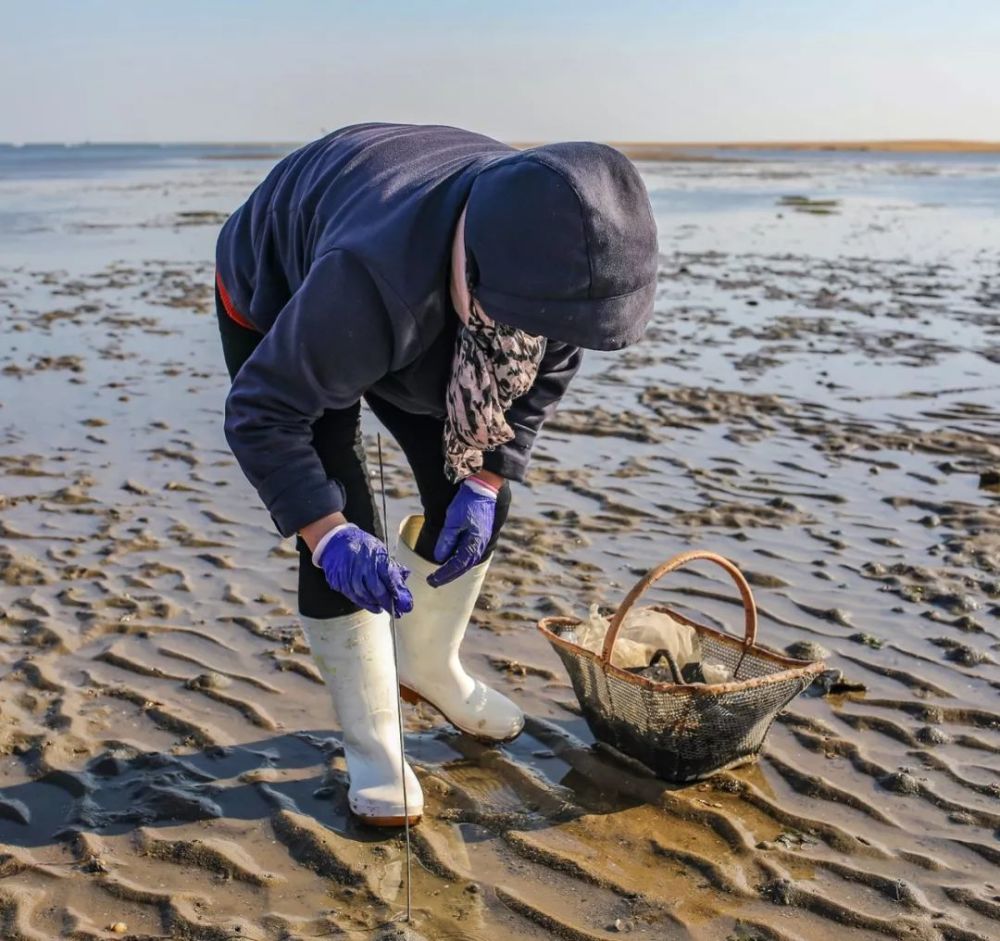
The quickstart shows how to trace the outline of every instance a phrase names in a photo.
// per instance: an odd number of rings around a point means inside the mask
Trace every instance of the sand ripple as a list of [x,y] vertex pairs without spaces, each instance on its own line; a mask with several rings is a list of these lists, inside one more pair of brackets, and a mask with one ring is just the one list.
[[[999,467],[994,265],[980,258],[918,261],[692,251],[666,234],[656,320],[647,343],[620,356],[591,357],[568,405],[551,424],[488,580],[467,644],[470,666],[523,704],[530,717],[523,737],[496,751],[444,729],[433,711],[407,709],[409,751],[427,796],[427,816],[414,835],[414,936],[439,939],[810,939],[817,938],[984,939],[996,937],[1000,817],[1000,629],[1000,502],[979,483]],[[277,538],[227,452],[219,423],[225,383],[209,308],[210,271],[201,263],[117,264],[85,276],[22,269],[3,274],[7,352],[0,355],[4,451],[0,462],[0,936],[13,939],[106,937],[111,923],[124,922],[129,938],[403,938],[388,922],[401,908],[402,840],[360,830],[347,814],[345,768],[335,718],[294,616],[295,552]],[[861,691],[798,698],[774,726],[762,761],[684,789],[671,788],[591,740],[558,660],[532,628],[539,617],[613,604],[649,565],[694,545],[722,551],[746,568],[760,597],[762,640],[777,649],[809,641]],[[668,588],[673,603],[733,629],[740,616],[730,588],[711,571],[680,573]],[[392,518],[414,509],[414,496],[395,447],[386,441]]]

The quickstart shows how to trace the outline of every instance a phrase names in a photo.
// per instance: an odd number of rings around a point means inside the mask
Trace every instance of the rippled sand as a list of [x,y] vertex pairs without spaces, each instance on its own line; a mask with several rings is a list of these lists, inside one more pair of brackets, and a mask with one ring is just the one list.
[[[902,207],[849,202],[831,219],[781,209],[675,220],[666,209],[657,197],[663,247],[657,318],[645,343],[620,355],[594,356],[548,429],[490,575],[466,648],[470,668],[514,697],[529,713],[525,734],[504,749],[490,750],[443,727],[435,713],[407,708],[408,748],[427,797],[427,816],[414,834],[412,938],[451,939],[969,939],[996,938],[1000,903],[1000,707],[1000,497],[988,484],[1000,467],[998,272],[987,245],[997,224]],[[359,829],[347,816],[344,765],[335,718],[294,617],[295,555],[275,534],[227,450],[219,426],[226,385],[211,309],[209,246],[213,213],[234,201],[235,181],[220,196],[208,174],[174,216],[161,206],[164,232],[185,248],[124,262],[23,263],[0,270],[0,610],[0,937],[15,939],[112,936],[198,939],[405,938],[389,921],[401,908],[402,839]],[[705,547],[736,560],[756,586],[763,642],[779,650],[808,641],[863,692],[799,697],[777,721],[760,762],[688,788],[670,788],[592,742],[558,659],[534,628],[539,617],[615,605],[639,575],[671,553]],[[658,595],[718,625],[739,626],[739,605],[723,576],[703,567],[675,576]],[[391,521],[415,509],[415,492],[393,447],[387,447]],[[651,166],[647,176],[706,174],[716,171]]]

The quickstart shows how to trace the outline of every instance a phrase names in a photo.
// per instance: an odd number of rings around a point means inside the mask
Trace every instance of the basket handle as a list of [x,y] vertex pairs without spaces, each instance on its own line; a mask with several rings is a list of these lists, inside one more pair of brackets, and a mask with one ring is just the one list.
[[610,664],[614,646],[627,613],[651,585],[666,575],[696,560],[711,561],[725,570],[733,580],[741,595],[745,612],[744,644],[747,649],[754,644],[757,632],[757,612],[751,589],[744,576],[734,564],[720,555],[708,551],[696,550],[678,554],[646,574],[631,590],[621,604],[611,620],[604,641],[600,659],[606,664]]

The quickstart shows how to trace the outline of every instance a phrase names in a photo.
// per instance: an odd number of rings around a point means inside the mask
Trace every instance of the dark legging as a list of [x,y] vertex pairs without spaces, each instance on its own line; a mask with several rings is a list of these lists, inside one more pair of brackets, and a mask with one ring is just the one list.
[[[447,509],[458,488],[445,477],[442,449],[443,421],[429,416],[409,413],[368,392],[364,398],[374,414],[403,450],[418,487],[425,520],[415,550],[424,559],[433,561],[433,549],[443,526]],[[381,539],[386,539],[370,483],[360,425],[361,406],[359,402],[345,409],[327,410],[312,426],[313,444],[328,476],[337,480],[344,487],[346,502],[343,513],[350,522]],[[361,610],[354,603],[328,586],[323,572],[312,564],[311,553],[300,536],[295,540],[299,553],[298,603],[300,614],[315,618],[331,618]],[[226,314],[216,290],[216,305],[225,363],[232,379],[262,339],[262,335],[237,324]],[[505,483],[498,497],[496,517],[486,555],[491,554],[509,510],[510,488]]]

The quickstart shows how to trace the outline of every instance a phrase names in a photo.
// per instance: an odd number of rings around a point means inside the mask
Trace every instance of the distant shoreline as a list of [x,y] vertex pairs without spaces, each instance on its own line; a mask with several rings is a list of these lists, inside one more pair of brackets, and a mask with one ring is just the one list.
[[935,139],[913,140],[823,141],[751,142],[608,142],[632,159],[668,159],[671,155],[699,150],[728,151],[872,152],[893,153],[1000,153],[1000,142]]
[[[606,141],[609,145],[621,151],[633,160],[710,160],[719,158],[695,154],[698,151],[724,151],[743,152],[748,151],[851,152],[912,153],[965,153],[1000,154],[1000,142],[939,139],[909,140],[811,141],[707,142],[631,141]],[[513,147],[524,148],[536,146],[541,142],[511,142]]]
[[[675,157],[688,160],[699,158],[694,151],[766,151],[921,153],[969,153],[1000,154],[1000,141],[987,141],[944,139],[913,139],[907,140],[808,141],[732,141],[728,142],[654,141],[605,141],[633,159],[666,160]],[[276,151],[290,152],[305,143],[274,141],[179,141],[161,142],[93,141],[66,143],[46,141],[18,143],[0,141],[0,149],[19,150],[26,147],[61,147],[69,150],[92,147],[170,147],[229,148],[242,151],[254,148],[257,152],[238,154],[242,159],[273,159]],[[511,146],[521,149],[545,143],[541,141],[510,141]],[[207,159],[224,159],[232,155],[224,153],[206,155]]]

